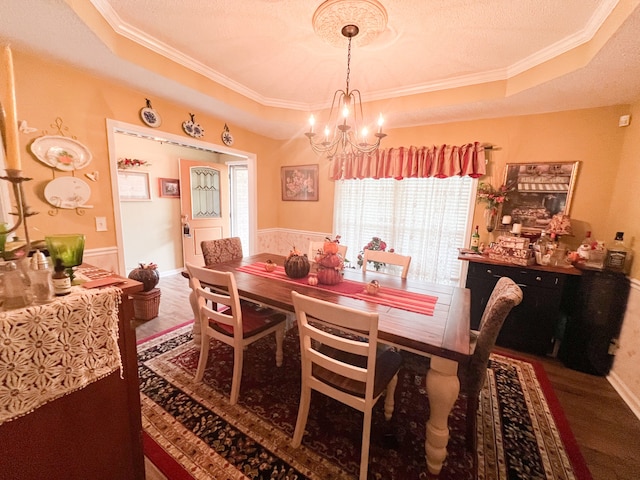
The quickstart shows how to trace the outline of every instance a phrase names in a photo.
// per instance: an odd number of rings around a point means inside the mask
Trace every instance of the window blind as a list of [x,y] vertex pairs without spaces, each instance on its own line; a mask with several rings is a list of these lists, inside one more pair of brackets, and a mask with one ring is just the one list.
[[373,237],[379,237],[386,242],[388,251],[391,247],[398,253],[412,256],[408,277],[448,285],[458,285],[463,264],[457,258],[459,248],[467,245],[467,224],[472,203],[475,179],[455,176],[447,178],[406,178],[401,181],[390,179],[378,179],[344,180],[336,182],[334,204],[334,233],[341,235],[341,243],[348,246],[347,260],[357,268],[357,255]]

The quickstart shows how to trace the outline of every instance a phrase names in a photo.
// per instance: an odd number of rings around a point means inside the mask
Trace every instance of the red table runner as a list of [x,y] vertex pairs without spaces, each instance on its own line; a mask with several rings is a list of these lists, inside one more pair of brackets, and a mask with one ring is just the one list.
[[427,315],[432,316],[438,299],[437,297],[384,287],[381,287],[377,295],[366,294],[364,283],[344,279],[340,284],[332,285],[317,284],[313,286],[308,284],[308,278],[292,279],[286,275],[283,267],[279,266],[272,272],[267,272],[264,268],[264,263],[259,262],[249,265],[238,267],[238,271],[268,278],[276,279],[290,283],[303,285],[307,287],[316,288],[331,291],[353,298]]

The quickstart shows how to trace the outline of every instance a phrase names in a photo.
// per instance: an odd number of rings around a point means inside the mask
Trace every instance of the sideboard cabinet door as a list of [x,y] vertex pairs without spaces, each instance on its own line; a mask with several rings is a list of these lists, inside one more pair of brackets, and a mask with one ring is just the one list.
[[625,312],[630,288],[630,282],[623,273],[584,270],[582,275],[576,298],[574,312],[569,318],[563,341],[560,348],[559,357],[569,368],[596,375],[607,375],[612,365],[615,351],[614,341],[618,338]]
[[567,275],[530,269],[524,267],[488,264],[470,261],[466,285],[471,291],[471,325],[473,329],[479,328],[480,319],[493,289],[499,278],[505,276],[515,281],[523,291],[523,300],[520,305],[512,309],[503,326],[497,340],[497,345],[545,356],[552,351],[555,332],[558,324],[563,315],[562,308],[563,292]]

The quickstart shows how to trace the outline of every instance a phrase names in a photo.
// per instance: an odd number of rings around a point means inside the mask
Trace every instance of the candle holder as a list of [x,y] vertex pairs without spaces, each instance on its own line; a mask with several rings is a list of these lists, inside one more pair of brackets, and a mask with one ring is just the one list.
[[[37,214],[39,212],[33,212],[27,204],[23,186],[24,182],[33,180],[22,176],[22,171],[14,169],[6,169],[6,176],[2,176],[0,179],[10,182],[12,184],[12,188],[17,208],[17,212],[9,212],[9,214],[17,217],[13,226],[5,228],[3,232],[0,232],[5,238],[10,234],[16,231],[23,224],[25,236],[25,245],[14,253],[15,258],[19,258],[28,256],[31,246],[31,241],[28,228],[27,221],[29,217]],[[2,254],[4,257],[4,250]]]
[[83,256],[85,241],[85,234],[59,234],[57,235],[45,236],[45,241],[51,258],[54,265],[61,264],[65,269],[73,284],[75,277],[74,269],[81,265],[83,261]]

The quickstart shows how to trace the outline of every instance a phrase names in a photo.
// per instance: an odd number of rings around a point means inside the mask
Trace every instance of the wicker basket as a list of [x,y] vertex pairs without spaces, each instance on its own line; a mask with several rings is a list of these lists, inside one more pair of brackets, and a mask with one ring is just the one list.
[[158,316],[161,292],[159,288],[154,288],[149,291],[132,294],[134,310],[134,317],[139,320],[150,320]]

